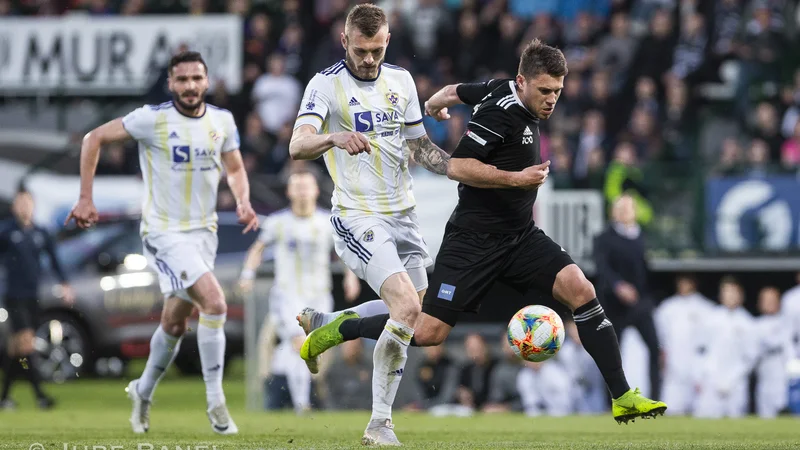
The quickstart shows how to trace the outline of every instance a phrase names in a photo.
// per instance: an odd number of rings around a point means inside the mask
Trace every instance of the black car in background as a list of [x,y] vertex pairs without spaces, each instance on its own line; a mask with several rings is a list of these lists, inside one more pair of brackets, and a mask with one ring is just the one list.
[[[49,277],[40,287],[41,322],[36,332],[36,348],[43,379],[64,381],[82,374],[121,375],[130,359],[148,357],[150,339],[159,323],[163,299],[155,272],[148,268],[142,252],[138,217],[106,217],[89,230],[65,229],[57,236],[57,253],[76,295],[75,305],[67,306],[61,300],[57,279]],[[233,212],[219,212],[219,246],[215,272],[226,294],[228,309],[226,328],[228,357],[242,356],[244,347],[243,300],[237,293],[236,284],[246,252],[259,232],[242,233],[243,227]],[[196,311],[175,363],[183,373],[197,373],[201,369],[196,341],[197,313]],[[8,337],[7,311],[0,309],[0,343]],[[4,280],[0,280],[0,291],[4,291]]]

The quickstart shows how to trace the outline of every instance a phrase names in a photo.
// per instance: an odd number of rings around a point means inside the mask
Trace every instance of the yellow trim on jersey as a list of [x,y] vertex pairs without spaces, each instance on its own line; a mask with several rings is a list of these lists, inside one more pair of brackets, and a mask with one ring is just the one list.
[[184,173],[185,178],[184,189],[182,217],[180,223],[180,229],[184,231],[189,229],[191,224],[191,215],[193,179],[193,165],[194,161],[192,136],[187,121],[183,120],[183,124],[184,133],[188,136],[189,144],[189,159],[186,170]]
[[[387,203],[385,210],[390,214],[395,214],[412,206],[408,201],[408,186],[405,175],[408,173],[408,163],[405,153],[405,149],[403,146],[404,141],[402,139],[400,151],[401,155],[401,165],[400,163],[401,172],[399,177],[403,185],[403,192],[395,192],[390,198],[386,189],[383,191],[386,197]],[[386,102],[387,107],[391,110],[399,109],[389,101],[389,95],[390,89],[385,79],[379,80],[378,86]],[[400,132],[403,132],[404,122],[399,123]],[[398,114],[404,120],[404,114]]]
[[[168,128],[166,112],[160,112],[155,122],[155,136],[160,140],[163,151],[166,152],[166,159],[168,165],[172,159],[172,154],[168,144]],[[160,208],[156,211],[163,219],[162,230],[165,231],[169,228],[169,217],[166,211]],[[161,205],[162,208],[169,208],[170,191],[165,192],[160,192],[161,197],[167,204],[166,206]]]
[[144,149],[146,162],[146,166],[144,169],[146,173],[146,195],[147,195],[144,208],[143,207],[142,222],[142,231],[146,234],[149,230],[149,225],[147,221],[147,217],[151,212],[153,205],[153,166],[152,168],[153,163],[152,159],[151,148],[145,144]]
[[[340,114],[345,128],[354,131],[355,129],[350,114],[349,101],[345,94],[345,90],[341,82],[338,78],[334,77],[333,80],[335,85],[334,89],[340,108],[341,113]],[[356,181],[347,187],[353,191],[353,195],[362,211],[369,215],[373,213],[373,212],[366,202],[364,195]],[[344,206],[340,204],[338,205],[333,205],[339,207],[339,209],[344,210]],[[358,158],[361,156],[349,156],[352,158]],[[343,167],[343,171],[347,170],[347,166]]]
[[[203,191],[201,194],[201,201],[199,202],[199,206],[201,217],[201,221],[203,228],[207,228],[209,226],[208,221],[208,212],[204,208],[204,201],[211,196],[209,183],[202,182]],[[214,149],[214,143],[211,134],[215,131],[209,115],[205,114],[203,117],[202,122],[206,129],[208,138],[208,149]]]
[[419,121],[419,122],[408,125],[404,124],[405,127],[408,128],[416,126],[421,126],[425,124],[421,121]]
[[[383,151],[378,144],[376,135],[376,140],[369,140],[370,147],[372,148],[372,157],[374,160],[374,167],[379,179],[382,184],[382,187],[376,195],[376,199],[380,211],[383,212],[390,210],[388,186],[384,174],[382,156]],[[373,106],[368,102],[366,98],[363,97],[359,99],[366,109],[373,110]],[[385,82],[382,78],[378,85],[380,90],[382,82],[385,87]]]

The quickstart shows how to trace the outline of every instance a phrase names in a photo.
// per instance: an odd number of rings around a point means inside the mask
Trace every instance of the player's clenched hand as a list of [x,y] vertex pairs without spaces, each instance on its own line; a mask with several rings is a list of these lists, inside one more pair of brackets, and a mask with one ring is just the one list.
[[98,221],[99,217],[97,210],[91,199],[81,198],[74,206],[67,217],[64,224],[67,225],[74,218],[76,223],[80,228],[88,228],[94,225]]
[[351,155],[356,155],[363,152],[371,153],[370,143],[366,136],[358,132],[340,132],[333,134],[333,145],[346,151]]
[[244,202],[237,205],[237,215],[239,219],[239,223],[247,225],[243,231],[243,235],[250,231],[258,228],[259,223],[258,218],[250,203],[248,202]]
[[550,160],[543,163],[529,167],[520,172],[520,187],[527,189],[536,189],[544,183],[549,173]]
[[425,101],[425,114],[433,118],[438,121],[448,120],[451,116],[449,115],[447,107],[439,108],[435,105],[431,105],[430,101]]

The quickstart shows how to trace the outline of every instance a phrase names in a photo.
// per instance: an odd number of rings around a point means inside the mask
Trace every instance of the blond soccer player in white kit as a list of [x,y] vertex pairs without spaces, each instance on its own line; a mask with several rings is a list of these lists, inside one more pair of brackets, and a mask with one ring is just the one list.
[[80,198],[68,217],[67,222],[74,218],[79,227],[86,228],[97,222],[98,214],[92,200],[92,185],[101,145],[131,139],[138,141],[140,161],[146,192],[143,202],[140,232],[142,237],[145,257],[158,275],[160,288],[165,297],[161,321],[151,340],[149,356],[142,377],[130,382],[126,390],[134,406],[130,420],[134,433],[143,433],[149,430],[149,412],[155,387],[177,354],[190,317],[195,307],[200,310],[197,338],[204,381],[206,386],[207,414],[214,433],[233,434],[239,432],[228,411],[222,386],[226,340],[224,330],[227,308],[224,293],[213,273],[218,242],[216,205],[218,186],[223,170],[227,173],[227,181],[237,201],[237,212],[245,232],[258,228],[258,219],[250,204],[248,180],[239,151],[239,133],[230,112],[205,103],[204,98],[208,89],[207,66],[198,52],[184,52],[172,57],[169,66],[169,88],[175,100],[158,105],[144,105],[124,117],[115,119],[93,130],[84,137],[81,152],[81,185]]
[[766,286],[759,292],[758,305],[760,315],[755,319],[757,327],[759,342],[758,360],[755,367],[757,380],[755,398],[755,407],[757,415],[762,418],[775,418],[788,404],[789,380],[787,367],[791,359],[793,348],[791,327],[788,319],[781,311],[781,293],[776,287]]
[[[272,346],[276,336],[282,341],[273,351],[264,351],[268,357],[281,364],[273,365],[273,374],[285,374],[295,411],[301,414],[310,408],[311,376],[298,352],[305,336],[302,330],[296,326],[296,313],[304,307],[309,306],[320,312],[332,312],[334,302],[332,294],[331,265],[333,250],[332,226],[330,220],[330,212],[316,207],[319,191],[315,176],[310,171],[299,171],[290,175],[287,186],[287,195],[291,204],[289,208],[271,214],[263,221],[259,237],[249,250],[245,261],[240,280],[240,286],[246,293],[252,290],[256,270],[261,263],[264,250],[271,246],[274,252],[274,283],[269,296],[268,324],[264,327],[266,346]],[[352,301],[360,294],[360,282],[352,271],[344,270],[343,288],[346,301]]]
[[[323,156],[335,186],[332,203],[335,250],[348,267],[360,278],[364,279],[386,304],[390,318],[375,347],[374,356],[372,416],[362,439],[365,444],[399,444],[391,422],[391,409],[407,358],[407,350],[414,333],[413,325],[421,310],[421,302],[428,285],[426,269],[432,262],[418,227],[405,143],[416,163],[437,174],[445,175],[449,156],[429,141],[422,124],[422,115],[413,78],[402,68],[382,63],[390,37],[386,15],[379,7],[362,3],[348,13],[341,41],[347,55],[344,60],[320,72],[309,82],[302,100],[290,146],[292,159],[314,159]],[[301,354],[312,372],[316,370],[316,353],[305,341]],[[298,318],[307,333],[317,327],[313,312],[306,310]],[[347,311],[333,320],[340,321],[355,317],[357,312]]]

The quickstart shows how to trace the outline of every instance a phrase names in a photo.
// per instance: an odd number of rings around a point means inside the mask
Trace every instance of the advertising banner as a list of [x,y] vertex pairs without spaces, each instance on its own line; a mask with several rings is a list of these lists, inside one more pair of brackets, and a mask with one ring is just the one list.
[[211,81],[223,80],[230,93],[239,92],[241,85],[243,32],[241,19],[234,15],[115,17],[78,16],[38,18],[0,18],[0,93],[20,95],[135,95],[144,93],[157,78],[176,49],[183,44],[201,53],[207,64]]

